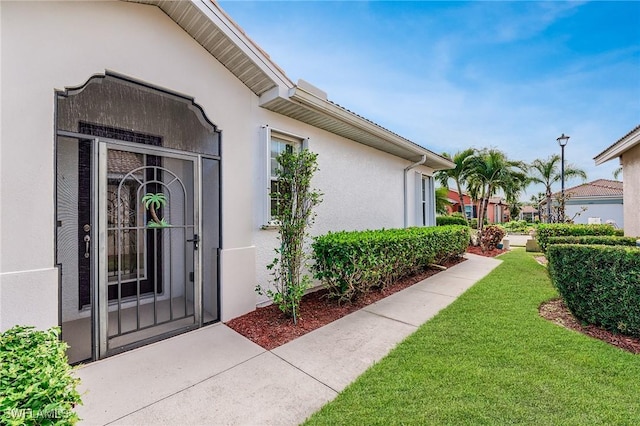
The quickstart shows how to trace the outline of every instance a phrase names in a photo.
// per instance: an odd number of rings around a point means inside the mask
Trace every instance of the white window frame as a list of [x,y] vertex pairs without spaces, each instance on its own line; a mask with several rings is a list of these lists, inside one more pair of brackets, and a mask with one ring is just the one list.
[[418,172],[416,174],[415,185],[416,215],[415,220],[416,226],[436,226],[435,215],[435,184],[433,176],[425,175]]
[[297,149],[308,149],[309,142],[309,138],[305,137],[286,131],[270,127],[268,124],[262,127],[262,135],[261,142],[264,154],[263,185],[264,191],[262,191],[263,219],[263,229],[271,229],[276,228],[280,225],[271,215],[271,190],[272,182],[278,180],[273,175],[272,171],[271,150],[273,139],[295,146],[300,147]]

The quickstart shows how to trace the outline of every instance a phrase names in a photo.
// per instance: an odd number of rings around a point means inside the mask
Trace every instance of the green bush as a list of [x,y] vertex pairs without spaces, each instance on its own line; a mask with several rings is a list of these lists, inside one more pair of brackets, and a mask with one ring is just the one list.
[[556,287],[570,310],[580,321],[603,327],[609,330],[633,336],[640,337],[640,250],[636,248],[594,245],[573,245],[555,244],[549,246],[546,255],[549,261],[549,273]]
[[468,221],[467,223],[466,219],[461,216],[437,216],[436,219],[436,225],[438,226],[455,225],[461,225],[468,226]]
[[558,236],[592,236],[615,235],[616,229],[609,225],[596,225],[574,224],[559,224],[541,224],[537,226],[536,237],[538,243],[543,251],[546,251],[548,240],[548,238]]
[[530,226],[527,222],[526,220],[513,220],[503,224],[503,226],[507,231],[512,232],[527,232]]
[[636,238],[632,237],[623,237],[606,235],[604,236],[571,236],[549,237],[547,241],[547,246],[554,244],[565,244],[598,245],[615,245],[636,247]]
[[375,288],[383,288],[401,278],[426,268],[429,264],[441,262],[464,253],[468,247],[470,236],[468,227],[457,225],[383,230],[329,233],[315,238],[313,244],[314,269],[315,277],[321,280],[329,290],[331,295],[344,300],[350,300]]
[[[478,219],[476,218],[471,218],[469,221],[470,227],[473,229],[478,229]],[[488,225],[488,220],[485,218],[483,221],[485,226]]]
[[73,408],[82,401],[76,389],[79,379],[73,377],[71,373],[72,369],[68,364],[65,351],[67,344],[59,340],[59,329],[55,328],[45,331],[38,331],[31,327],[16,326],[0,334],[0,425],[64,425],[75,424],[79,419]]
[[483,228],[481,235],[481,239],[480,243],[483,251],[490,251],[496,249],[497,244],[501,242],[505,234],[503,228],[497,225],[490,225]]

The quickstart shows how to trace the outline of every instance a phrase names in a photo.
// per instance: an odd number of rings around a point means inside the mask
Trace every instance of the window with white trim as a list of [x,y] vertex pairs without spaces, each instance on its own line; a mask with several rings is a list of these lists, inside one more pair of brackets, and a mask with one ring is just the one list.
[[416,217],[415,222],[417,226],[435,226],[435,187],[433,177],[416,173]]
[[280,167],[277,158],[282,152],[298,152],[306,147],[308,139],[285,132],[273,129],[265,126],[265,130],[268,149],[267,182],[266,204],[265,218],[266,226],[278,226],[276,218],[279,212],[280,200],[277,194],[285,190],[285,188],[280,187],[277,175],[277,172]]
[[423,176],[421,180],[421,198],[420,202],[421,222],[422,226],[426,226],[428,222],[428,190],[429,192],[428,177]]

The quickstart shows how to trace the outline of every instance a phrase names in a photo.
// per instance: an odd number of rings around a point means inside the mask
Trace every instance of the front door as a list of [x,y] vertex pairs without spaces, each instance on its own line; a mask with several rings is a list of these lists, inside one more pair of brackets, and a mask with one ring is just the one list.
[[198,159],[194,156],[164,152],[148,148],[120,146],[112,143],[99,142],[99,158],[104,159],[99,166],[98,197],[103,203],[99,216],[99,229],[105,233],[99,249],[98,286],[100,329],[100,353],[109,355],[146,342],[197,326],[200,322],[200,289],[195,284],[199,275],[198,251],[200,234],[198,226],[199,214],[197,199],[198,189]]
[[92,76],[83,85],[56,92],[56,263],[60,272],[60,322],[63,338],[70,346],[67,352],[71,363],[101,358],[219,320],[218,268],[220,245],[220,132],[193,98],[120,75],[108,72]]
[[70,346],[68,353],[70,362],[101,358],[202,325],[202,293],[200,263],[199,194],[202,159],[195,155],[100,138],[58,136],[58,171],[57,256],[61,271],[62,337]]

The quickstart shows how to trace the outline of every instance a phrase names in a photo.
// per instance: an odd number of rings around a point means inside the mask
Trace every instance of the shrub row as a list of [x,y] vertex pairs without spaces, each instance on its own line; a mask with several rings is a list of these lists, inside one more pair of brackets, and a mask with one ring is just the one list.
[[612,331],[640,337],[640,250],[636,248],[594,245],[573,245],[555,244],[549,246],[546,255],[549,261],[549,272],[554,284],[570,310],[580,321],[600,326]]
[[605,235],[603,236],[571,236],[549,237],[547,240],[547,246],[554,244],[565,244],[598,245],[615,245],[636,247],[636,238],[632,237],[624,237],[609,235]]
[[616,235],[616,229],[609,225],[596,225],[574,224],[560,224],[541,224],[537,226],[536,237],[538,243],[543,251],[547,250],[548,239],[551,237],[562,236],[593,236]]
[[436,219],[436,225],[438,226],[455,225],[459,225],[468,226],[468,223],[466,219],[461,216],[437,216]]
[[331,295],[344,300],[350,300],[375,288],[382,288],[405,276],[415,273],[433,263],[437,263],[466,252],[470,238],[469,227],[457,225],[435,227],[330,233],[315,238],[312,244],[315,263],[313,267],[315,275],[329,290]]
[[507,231],[512,232],[526,232],[531,225],[525,220],[512,220],[503,224],[502,225]]
[[16,326],[0,334],[0,424],[6,425],[17,424],[37,424],[64,425],[75,424],[78,420],[78,416],[73,410],[74,406],[82,402],[76,388],[80,380],[72,376],[65,351],[67,344],[59,340],[59,329],[55,328],[45,331],[39,331],[31,327]]

